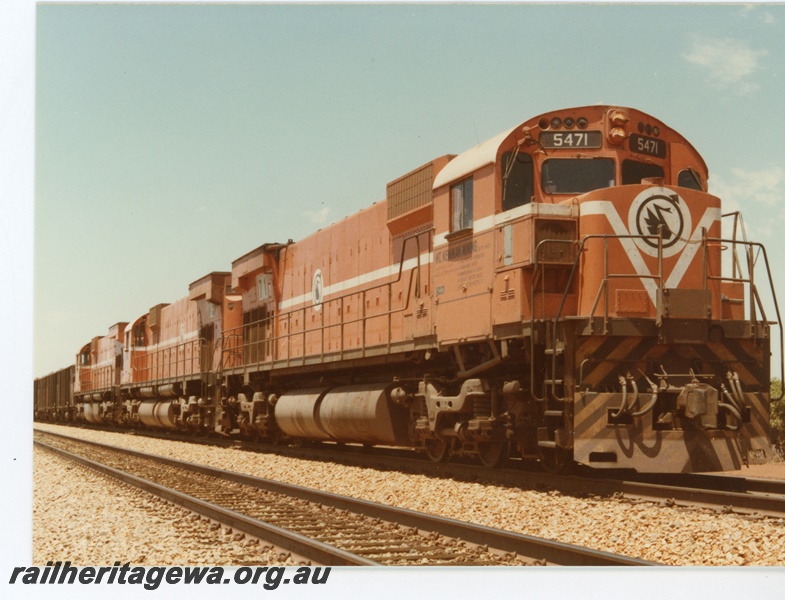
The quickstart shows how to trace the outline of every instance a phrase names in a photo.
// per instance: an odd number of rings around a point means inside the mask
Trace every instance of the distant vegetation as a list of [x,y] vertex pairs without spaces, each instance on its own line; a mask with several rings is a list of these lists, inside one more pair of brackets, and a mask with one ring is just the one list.
[[[776,451],[781,460],[785,455],[785,398],[771,402],[771,415],[772,441]],[[770,392],[772,398],[778,397],[781,393],[783,383],[779,378],[774,378],[771,382]]]

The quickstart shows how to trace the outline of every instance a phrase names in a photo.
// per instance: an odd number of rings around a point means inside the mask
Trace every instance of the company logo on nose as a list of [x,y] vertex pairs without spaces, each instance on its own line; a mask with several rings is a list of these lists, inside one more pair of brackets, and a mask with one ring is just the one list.
[[634,238],[635,244],[647,255],[656,256],[659,245],[658,235],[662,237],[663,257],[675,255],[683,249],[691,232],[691,218],[689,210],[681,197],[677,194],[665,188],[653,188],[639,194],[633,202],[630,209],[628,226],[631,234],[646,237]]

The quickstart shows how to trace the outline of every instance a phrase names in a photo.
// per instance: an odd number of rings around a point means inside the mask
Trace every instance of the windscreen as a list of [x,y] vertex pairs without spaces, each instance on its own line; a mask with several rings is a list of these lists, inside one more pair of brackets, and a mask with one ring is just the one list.
[[624,160],[622,164],[622,185],[639,184],[644,178],[664,178],[664,168],[658,165],[650,163],[644,163],[632,160]]
[[594,190],[615,186],[615,164],[613,159],[607,158],[580,159],[575,158],[566,158],[562,159],[549,159],[544,162],[542,168],[542,180],[543,192],[551,194],[577,194],[584,193]]

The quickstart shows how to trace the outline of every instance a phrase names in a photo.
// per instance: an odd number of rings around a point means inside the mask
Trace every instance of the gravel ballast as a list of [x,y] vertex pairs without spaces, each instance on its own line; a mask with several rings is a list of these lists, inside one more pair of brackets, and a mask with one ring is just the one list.
[[96,565],[113,564],[114,559],[139,565],[286,565],[295,563],[271,546],[259,544],[256,540],[237,539],[237,534],[144,492],[36,447],[33,454],[34,475],[33,522],[33,564],[42,565],[49,561],[67,561],[79,565]]
[[[672,565],[785,565],[785,521],[781,519],[752,520],[737,515],[599,498],[577,498],[560,494],[430,478],[426,476],[324,463],[215,447],[44,424],[35,424],[38,429],[188,461],[400,507]],[[183,519],[182,511],[160,503],[149,506],[127,487],[104,489],[107,480],[83,468],[101,482],[63,468],[61,460],[38,451],[35,456],[34,527],[34,557],[38,565],[52,559],[104,565],[113,554],[102,544],[113,543],[128,557],[144,556],[140,564],[247,564],[249,557],[231,545],[194,544],[192,530],[174,525]],[[173,528],[166,538],[150,528],[154,525]],[[115,517],[101,512],[113,506]],[[171,518],[154,512],[172,510]],[[197,530],[204,535],[205,526]]]

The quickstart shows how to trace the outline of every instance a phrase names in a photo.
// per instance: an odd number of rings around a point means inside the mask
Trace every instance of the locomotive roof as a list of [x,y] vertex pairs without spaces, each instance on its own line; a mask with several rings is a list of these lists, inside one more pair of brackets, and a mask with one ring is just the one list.
[[434,190],[444,185],[459,179],[465,175],[472,172],[481,167],[495,162],[499,147],[504,140],[517,128],[517,126],[503,132],[460,154],[451,161],[439,172],[434,181],[433,186]]
[[207,274],[191,283],[189,287],[192,287],[199,283],[211,278],[215,276],[226,276],[231,275],[231,272],[225,271],[214,271]]
[[[675,136],[681,138],[681,142],[692,149],[697,154],[699,159],[703,161],[702,157],[687,139],[672,128],[644,112],[634,108],[611,105],[595,105],[591,106],[566,108],[548,112],[531,118],[518,125],[499,134],[460,154],[452,160],[439,172],[434,181],[433,190],[450,183],[459,180],[482,167],[495,162],[501,145],[515,130],[528,123],[535,123],[544,116],[569,111],[579,111],[585,109],[595,111],[599,110],[604,111],[617,108],[623,110],[632,112],[658,122]],[[705,163],[701,166],[705,168]]]

